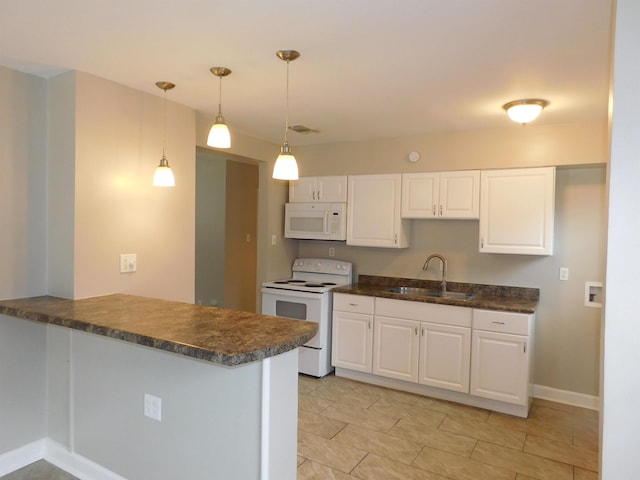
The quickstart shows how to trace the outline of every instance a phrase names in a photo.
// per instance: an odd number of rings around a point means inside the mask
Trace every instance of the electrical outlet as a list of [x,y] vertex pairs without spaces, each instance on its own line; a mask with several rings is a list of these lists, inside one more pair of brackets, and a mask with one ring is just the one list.
[[329,247],[329,257],[334,257],[335,255],[335,248],[333,247]]
[[120,254],[120,273],[129,273],[136,272],[137,268],[137,254]]
[[567,281],[569,278],[569,271],[568,267],[561,267],[559,270],[559,279],[562,281]]
[[144,396],[144,415],[161,423],[161,412],[162,408],[161,406],[162,402],[161,398],[145,393]]
[[277,239],[276,235],[272,235],[271,238],[271,245],[276,245],[276,241]]

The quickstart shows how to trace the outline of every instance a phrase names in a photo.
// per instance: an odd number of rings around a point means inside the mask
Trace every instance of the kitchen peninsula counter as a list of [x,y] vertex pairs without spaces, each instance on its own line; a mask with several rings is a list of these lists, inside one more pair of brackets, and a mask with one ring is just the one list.
[[113,294],[78,300],[71,300],[48,296],[0,301],[0,314],[56,325],[117,339],[215,363],[230,366],[252,362],[287,352],[304,344],[316,334],[318,327],[315,323],[232,310],[122,294]]
[[43,458],[76,477],[125,480],[156,479],[295,480],[297,461],[298,348],[317,333],[316,323],[239,311],[119,294],[74,300],[46,296],[0,301],[0,339],[4,340],[3,358],[13,366],[3,375],[0,420],[10,426],[0,431],[0,476]]
[[432,290],[440,290],[440,281],[366,275],[359,275],[358,283],[353,285],[336,287],[333,292],[411,301],[423,302],[482,309],[531,314],[535,313],[539,299],[539,289],[534,288],[502,286],[452,282],[447,282],[447,290],[453,292],[463,292],[475,295],[472,299],[466,300],[454,298],[445,298],[415,294],[395,293],[387,290],[394,287],[414,287]]

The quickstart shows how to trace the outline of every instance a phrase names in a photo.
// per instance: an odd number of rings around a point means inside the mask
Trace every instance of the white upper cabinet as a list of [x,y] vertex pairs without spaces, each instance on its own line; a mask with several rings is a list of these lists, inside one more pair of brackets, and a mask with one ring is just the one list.
[[490,253],[553,255],[555,182],[555,168],[551,167],[481,171],[480,232],[480,251]]
[[480,170],[470,170],[468,171],[408,173],[402,175],[402,218],[439,219],[479,219],[480,189]]
[[297,180],[289,182],[289,202],[294,203],[327,202],[325,203],[343,203],[347,201],[347,176],[327,176],[325,177],[301,177]]
[[381,175],[357,175],[348,177],[348,194],[347,237],[346,244],[351,245],[396,248],[404,248],[408,246],[409,222],[401,219],[401,174],[383,174]]

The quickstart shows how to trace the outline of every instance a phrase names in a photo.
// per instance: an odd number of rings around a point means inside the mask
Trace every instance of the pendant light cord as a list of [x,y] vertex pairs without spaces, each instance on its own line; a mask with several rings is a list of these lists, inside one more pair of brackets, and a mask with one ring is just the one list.
[[286,62],[287,67],[286,72],[286,88],[285,123],[285,131],[284,138],[285,144],[287,144],[288,124],[289,102],[289,65],[290,61],[288,59]]
[[222,86],[222,76],[220,76],[219,79],[219,105],[218,103],[219,108],[218,115],[221,115],[221,104]]
[[166,117],[166,105],[167,99],[166,101],[167,92],[165,88],[164,91],[163,113],[164,120],[163,121],[163,158],[165,158],[166,136],[166,128],[167,124]]

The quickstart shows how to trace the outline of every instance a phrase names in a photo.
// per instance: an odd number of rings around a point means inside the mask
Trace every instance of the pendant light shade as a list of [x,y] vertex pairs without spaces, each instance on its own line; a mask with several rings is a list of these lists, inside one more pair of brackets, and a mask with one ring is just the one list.
[[548,101],[540,99],[523,99],[509,102],[503,106],[509,117],[513,121],[524,125],[536,119],[544,108],[549,105]]
[[229,129],[221,112],[222,78],[231,74],[231,70],[225,67],[211,67],[210,69],[211,73],[219,77],[219,93],[218,114],[214,123],[211,128],[208,136],[207,145],[216,148],[230,148],[231,142]]
[[170,187],[175,186],[175,179],[172,171],[169,165],[165,156],[163,155],[159,165],[155,170],[153,181],[153,186]]
[[298,179],[298,166],[295,157],[291,154],[288,143],[285,141],[281,149],[281,151],[275,163],[272,177],[275,179],[286,180],[294,180]]
[[166,134],[166,94],[167,90],[174,89],[175,84],[168,82],[156,82],[156,86],[157,86],[164,91],[163,124],[164,122],[163,131],[163,150],[162,157],[159,164],[156,168],[153,179],[153,185],[160,187],[175,187],[175,179],[165,154]]
[[286,84],[286,97],[285,120],[285,131],[284,140],[280,154],[276,160],[272,176],[274,179],[287,180],[298,180],[298,168],[296,160],[288,144],[287,135],[289,128],[288,116],[289,90],[289,63],[300,56],[299,52],[292,50],[280,50],[275,53],[279,58],[287,63]]

